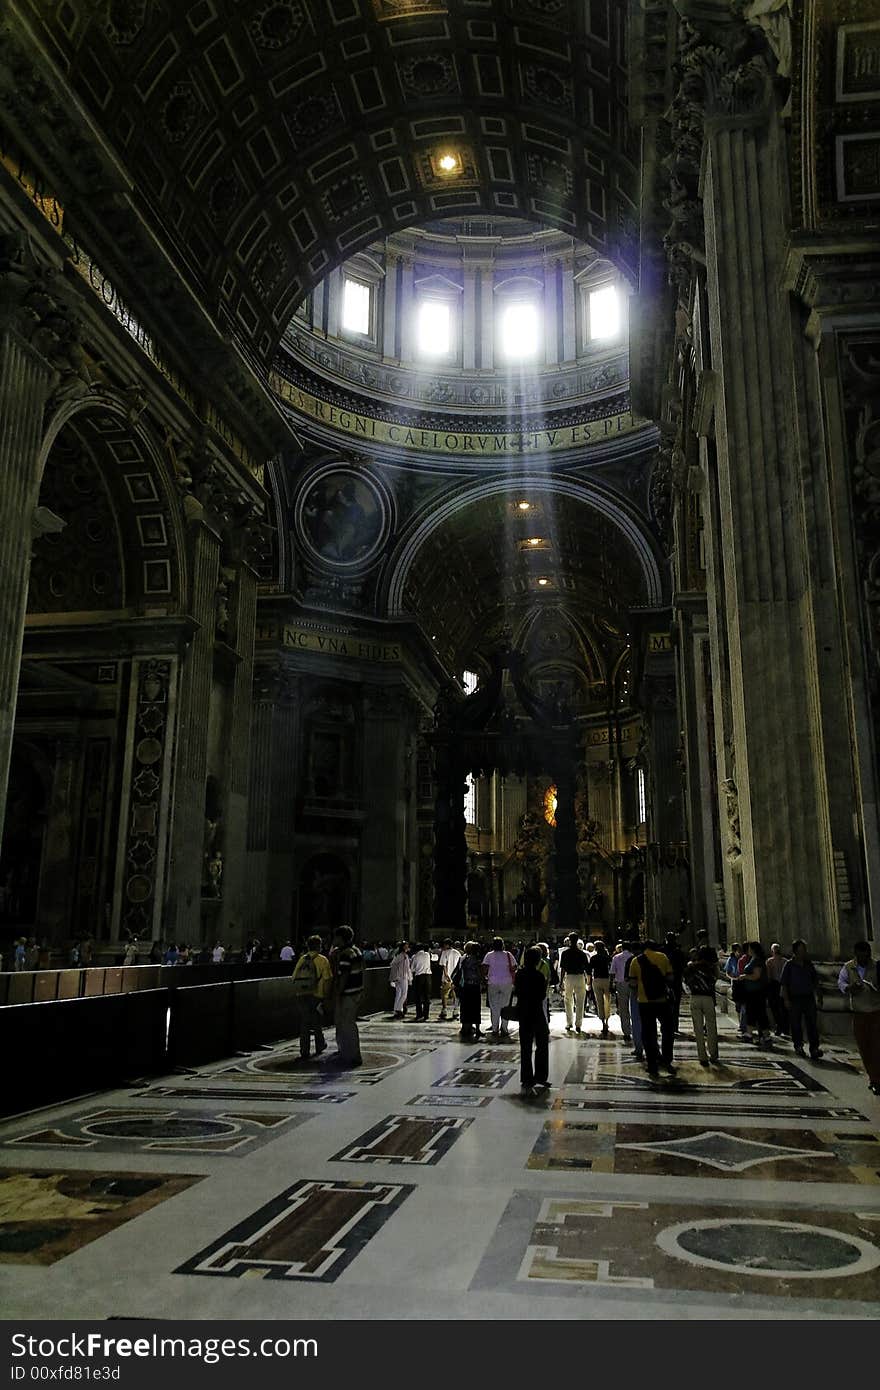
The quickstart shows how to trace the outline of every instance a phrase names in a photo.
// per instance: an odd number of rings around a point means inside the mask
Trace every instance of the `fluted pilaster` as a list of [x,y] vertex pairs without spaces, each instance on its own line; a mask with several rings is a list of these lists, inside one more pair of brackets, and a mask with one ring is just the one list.
[[174,821],[172,836],[172,857],[167,921],[170,933],[188,942],[200,939],[200,911],[205,831],[205,791],[208,768],[209,716],[212,696],[215,634],[215,601],[219,568],[220,538],[199,519],[190,523],[188,539],[191,561],[191,615],[198,626],[183,664],[175,777]]

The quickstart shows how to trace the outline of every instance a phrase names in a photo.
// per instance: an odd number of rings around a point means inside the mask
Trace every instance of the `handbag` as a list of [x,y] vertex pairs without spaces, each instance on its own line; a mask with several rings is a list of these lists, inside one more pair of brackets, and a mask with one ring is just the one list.
[[502,1007],[500,1011],[500,1018],[504,1021],[516,1021],[518,1018],[518,1009],[513,1000],[516,997],[512,995],[510,1003]]

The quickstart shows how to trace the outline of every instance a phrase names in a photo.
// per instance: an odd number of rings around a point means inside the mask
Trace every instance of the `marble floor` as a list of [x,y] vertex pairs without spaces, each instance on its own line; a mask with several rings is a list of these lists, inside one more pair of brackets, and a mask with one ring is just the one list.
[[520,1096],[516,1045],[460,1041],[454,1024],[391,1023],[385,1014],[362,1023],[363,1066],[350,1071],[333,1067],[334,1049],[304,1065],[292,1040],[189,1072],[16,1117],[0,1126],[0,1306],[6,1319],[174,1319],[492,1318],[875,1319],[880,1315],[880,1100],[870,1094],[854,1053],[845,1045],[829,1046],[818,1064],[796,1057],[785,1040],[766,1053],[749,1047],[722,1021],[721,1065],[702,1069],[688,1028],[676,1042],[677,1075],[653,1083],[616,1031],[604,1042],[591,1018],[581,1039],[564,1035],[564,1017],[553,1014],[550,1090],[545,1096]]

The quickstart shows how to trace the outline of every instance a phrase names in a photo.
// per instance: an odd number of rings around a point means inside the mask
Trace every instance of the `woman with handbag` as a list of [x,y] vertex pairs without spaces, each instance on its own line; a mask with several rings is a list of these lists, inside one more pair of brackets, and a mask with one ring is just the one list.
[[519,1025],[521,1093],[530,1096],[549,1089],[549,1026],[543,1009],[547,990],[547,979],[540,967],[543,958],[540,946],[530,946],[524,954],[522,966],[516,971],[514,983],[515,1015]]

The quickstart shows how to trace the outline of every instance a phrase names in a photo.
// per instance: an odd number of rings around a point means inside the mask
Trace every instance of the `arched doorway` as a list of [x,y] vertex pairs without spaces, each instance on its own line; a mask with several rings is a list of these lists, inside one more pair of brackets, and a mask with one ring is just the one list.
[[[151,936],[161,902],[171,785],[170,768],[178,639],[172,632],[181,603],[180,523],[156,449],[145,433],[131,425],[115,402],[67,406],[47,430],[32,552],[14,734],[12,802],[19,787],[39,776],[46,788],[41,811],[29,811],[33,847],[40,815],[43,823],[39,861],[30,856],[37,879],[35,933],[62,955],[71,942],[83,936],[107,942],[116,937]],[[2,852],[11,855],[10,841],[23,833],[13,812]]]

